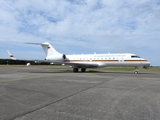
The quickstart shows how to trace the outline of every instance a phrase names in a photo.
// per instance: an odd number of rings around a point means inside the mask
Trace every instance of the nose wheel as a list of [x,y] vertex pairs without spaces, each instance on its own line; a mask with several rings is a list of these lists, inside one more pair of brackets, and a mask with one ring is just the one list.
[[134,71],[134,74],[138,74],[138,71]]
[[138,74],[138,67],[136,67],[136,71],[135,69],[134,74]]

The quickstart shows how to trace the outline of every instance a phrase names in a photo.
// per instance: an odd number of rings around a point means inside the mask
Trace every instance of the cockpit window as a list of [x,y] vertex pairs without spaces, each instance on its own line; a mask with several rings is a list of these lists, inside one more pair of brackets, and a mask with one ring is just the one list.
[[131,58],[139,58],[141,57],[137,56],[133,55],[135,56],[131,56]]

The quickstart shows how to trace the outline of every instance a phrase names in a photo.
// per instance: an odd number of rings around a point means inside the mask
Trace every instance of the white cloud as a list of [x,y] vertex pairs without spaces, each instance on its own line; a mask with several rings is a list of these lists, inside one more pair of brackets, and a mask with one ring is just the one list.
[[[160,44],[160,26],[159,22],[160,18],[160,2],[157,0],[129,0],[121,0],[123,1],[115,0],[110,1],[108,0],[59,0],[24,0],[26,1],[18,0],[8,0],[4,1],[0,1],[0,42],[4,43],[7,42],[43,42],[48,41],[62,49],[62,53],[64,51],[70,53],[74,52],[75,53],[79,53],[79,51],[75,51],[73,50],[74,46],[78,47],[82,50],[84,49],[84,51],[80,51],[84,53],[88,51],[97,51],[105,53],[106,51],[115,52],[127,52],[125,51],[140,53],[142,53],[138,51],[143,51],[144,55],[149,59],[155,58],[153,56],[146,54],[149,50],[155,52],[160,48],[158,44]],[[159,62],[153,61],[157,64]]]

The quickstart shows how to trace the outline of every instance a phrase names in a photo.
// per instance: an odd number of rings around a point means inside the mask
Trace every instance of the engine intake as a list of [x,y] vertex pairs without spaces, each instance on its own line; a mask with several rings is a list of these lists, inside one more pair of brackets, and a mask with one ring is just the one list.
[[64,53],[63,55],[63,59],[65,60],[66,59],[66,55]]

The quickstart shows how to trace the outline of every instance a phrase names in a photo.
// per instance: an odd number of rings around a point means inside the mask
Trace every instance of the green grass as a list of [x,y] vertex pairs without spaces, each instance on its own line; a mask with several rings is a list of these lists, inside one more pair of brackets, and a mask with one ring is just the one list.
[[103,70],[110,71],[132,71],[136,68],[128,67],[106,67],[102,68],[92,68],[95,69]]
[[[93,68],[90,70],[97,70],[95,69],[99,70],[110,71],[134,71],[135,69],[135,67],[106,67],[102,68]],[[138,71],[143,72],[160,72],[160,68],[149,67],[151,68],[147,69],[139,68]]]
[[160,68],[151,67],[148,69],[140,69],[140,71],[149,72],[160,72]]

